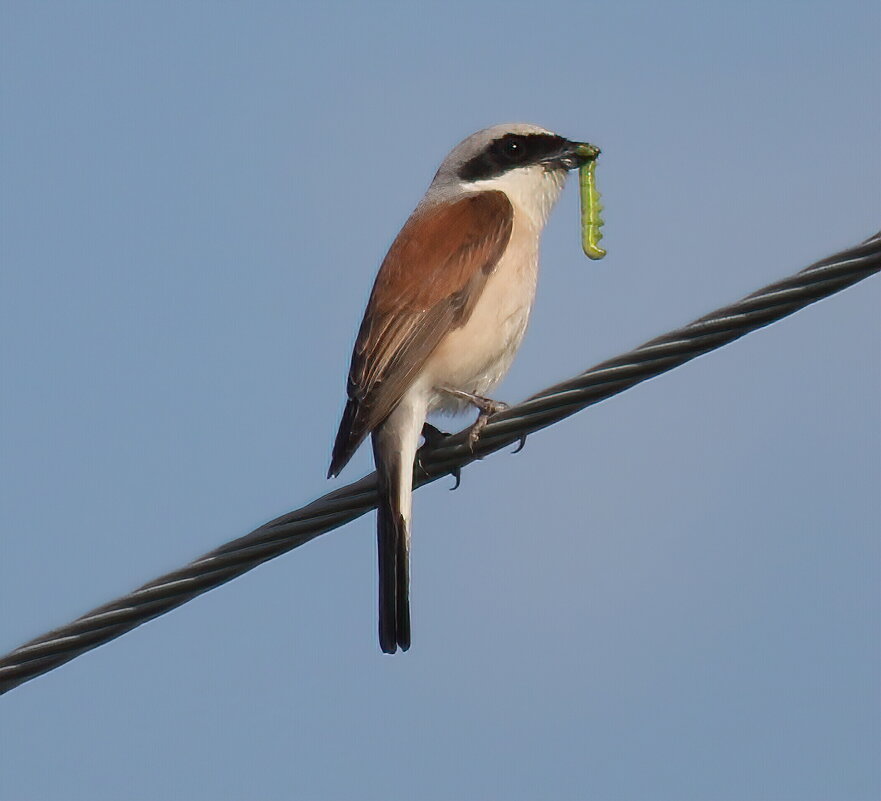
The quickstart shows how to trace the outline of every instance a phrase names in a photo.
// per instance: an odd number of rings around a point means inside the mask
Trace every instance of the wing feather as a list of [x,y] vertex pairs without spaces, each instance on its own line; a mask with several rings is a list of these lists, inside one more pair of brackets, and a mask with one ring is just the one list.
[[424,363],[447,333],[465,323],[510,239],[513,222],[513,207],[504,192],[489,191],[466,195],[457,201],[417,210],[403,227],[380,267],[355,344],[347,385],[348,401],[334,447],[329,475],[337,475],[369,432],[387,417],[417,376]]

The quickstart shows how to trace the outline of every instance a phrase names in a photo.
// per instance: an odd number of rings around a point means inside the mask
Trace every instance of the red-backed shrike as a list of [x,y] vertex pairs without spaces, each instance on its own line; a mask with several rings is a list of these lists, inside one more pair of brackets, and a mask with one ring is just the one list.
[[379,636],[382,651],[392,653],[410,646],[409,561],[412,481],[415,456],[427,414],[433,411],[458,412],[472,404],[481,411],[470,435],[473,443],[488,416],[503,406],[484,397],[506,374],[526,330],[537,281],[540,234],[571,170],[598,156],[598,148],[569,140],[530,124],[506,124],[477,132],[455,147],[441,165],[425,195],[393,243],[380,267],[354,347],[347,387],[348,400],[333,449],[328,476],[337,476],[367,435],[371,433],[380,493],[378,512]]

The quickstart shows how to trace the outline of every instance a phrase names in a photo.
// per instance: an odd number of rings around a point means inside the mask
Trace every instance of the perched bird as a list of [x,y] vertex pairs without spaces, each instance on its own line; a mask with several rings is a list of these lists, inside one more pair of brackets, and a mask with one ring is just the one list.
[[433,411],[460,412],[472,404],[480,413],[468,437],[473,446],[488,417],[506,406],[484,396],[506,375],[525,332],[536,288],[540,235],[570,171],[597,157],[599,148],[570,140],[531,124],[505,124],[478,131],[456,146],[444,160],[420,203],[395,239],[378,272],[354,347],[347,387],[348,400],[335,442],[328,477],[338,475],[367,435],[371,434],[380,492],[378,511],[379,641],[386,654],[410,647],[409,562],[412,482],[414,461],[427,415]]

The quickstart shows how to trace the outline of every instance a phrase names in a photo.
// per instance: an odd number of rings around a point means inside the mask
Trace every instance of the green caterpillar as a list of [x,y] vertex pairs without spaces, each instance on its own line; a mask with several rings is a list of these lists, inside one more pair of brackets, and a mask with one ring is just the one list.
[[597,260],[603,258],[607,252],[598,245],[603,236],[600,229],[604,222],[600,215],[603,207],[600,201],[600,193],[596,190],[595,175],[596,160],[592,159],[579,167],[579,181],[581,208],[582,246],[585,254],[591,259]]

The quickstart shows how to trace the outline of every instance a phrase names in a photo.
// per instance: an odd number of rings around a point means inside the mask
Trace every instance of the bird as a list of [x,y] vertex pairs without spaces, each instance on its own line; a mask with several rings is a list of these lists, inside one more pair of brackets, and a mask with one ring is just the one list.
[[429,412],[459,413],[476,406],[479,414],[467,437],[472,449],[489,417],[507,406],[486,396],[507,373],[526,330],[536,290],[540,235],[563,188],[568,172],[598,157],[600,150],[594,145],[570,140],[534,124],[512,123],[485,128],[463,139],[443,160],[425,194],[393,242],[378,271],[355,342],[347,382],[347,400],[334,444],[328,477],[337,476],[367,436],[371,435],[379,498],[377,513],[379,644],[384,654],[409,649],[411,642],[409,594],[413,471],[417,452]]

